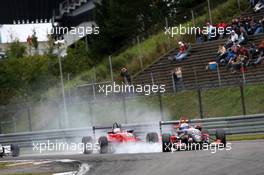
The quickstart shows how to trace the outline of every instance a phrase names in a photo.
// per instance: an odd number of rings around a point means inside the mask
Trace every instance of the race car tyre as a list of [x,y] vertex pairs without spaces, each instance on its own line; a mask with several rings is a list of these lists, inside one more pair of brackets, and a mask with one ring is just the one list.
[[159,141],[158,134],[154,132],[150,132],[152,133],[147,133],[146,138],[146,142],[149,143],[158,143]]
[[108,153],[108,142],[107,137],[103,136],[101,137],[100,137],[98,141],[100,148],[100,154],[104,154]]
[[218,139],[222,142],[220,143],[223,143],[225,147],[226,145],[226,135],[224,130],[216,130],[216,139]]
[[20,149],[18,145],[16,144],[11,144],[11,148],[12,156],[14,157],[18,157],[20,153]]
[[171,152],[172,146],[171,140],[171,136],[172,135],[168,134],[164,133],[166,134],[162,134],[162,151],[165,152]]
[[85,136],[87,137],[83,137],[82,139],[83,147],[84,145],[83,152],[85,154],[91,154],[93,151],[93,140],[91,136]]
[[[3,147],[1,148],[0,149],[2,149],[2,152],[0,152],[0,158],[3,158],[5,154],[5,148]],[[0,146],[1,146],[1,145],[0,144]]]

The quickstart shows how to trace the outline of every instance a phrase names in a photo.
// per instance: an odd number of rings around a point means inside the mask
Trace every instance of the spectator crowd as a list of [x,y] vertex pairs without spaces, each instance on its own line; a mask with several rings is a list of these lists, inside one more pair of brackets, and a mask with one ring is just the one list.
[[258,21],[257,21],[250,17],[247,18],[233,19],[231,25],[232,30],[230,35],[224,45],[220,45],[217,53],[216,62],[221,66],[225,66],[233,72],[242,71],[246,71],[247,67],[251,66],[255,66],[262,63],[264,56],[264,39],[257,47],[254,43],[250,43],[249,47],[244,46],[248,44],[248,35],[257,35],[264,32],[264,18]]

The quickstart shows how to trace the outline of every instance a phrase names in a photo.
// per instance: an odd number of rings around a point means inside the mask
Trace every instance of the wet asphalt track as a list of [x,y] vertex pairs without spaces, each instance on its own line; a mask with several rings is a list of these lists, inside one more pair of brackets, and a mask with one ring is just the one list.
[[[209,151],[191,151],[171,153],[157,153],[135,154],[118,154],[110,155],[112,154],[102,155],[97,154],[89,155],[72,155],[28,156],[22,156],[16,159],[23,160],[68,159],[76,160],[87,163],[90,165],[89,175],[264,175],[264,140],[254,141],[232,142],[232,151],[217,151],[214,155]],[[12,158],[6,158],[2,160],[15,160]]]

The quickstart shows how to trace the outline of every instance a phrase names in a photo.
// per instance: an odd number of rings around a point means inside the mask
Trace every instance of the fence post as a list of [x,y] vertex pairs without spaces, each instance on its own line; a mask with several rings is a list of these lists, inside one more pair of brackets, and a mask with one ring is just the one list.
[[222,85],[220,72],[219,65],[218,63],[217,65],[217,71],[218,77],[219,87]]
[[171,75],[173,86],[173,92],[176,93],[176,90],[175,81],[172,73]]
[[126,99],[124,93],[122,96],[122,103],[123,107],[124,119],[126,125],[128,121],[127,120],[127,114],[126,103]]
[[153,86],[155,84],[154,79],[152,71],[150,75],[151,77],[151,81]]
[[201,90],[199,87],[197,90],[198,95],[199,109],[200,117],[202,120],[204,116],[203,115],[203,111],[202,98]]
[[242,75],[243,79],[243,83],[246,84],[246,77],[244,68],[243,67]]
[[[68,98],[70,104],[72,102],[71,93],[71,88],[69,88],[68,91]],[[70,81],[70,73],[67,74],[67,80],[69,84]]]
[[64,128],[63,119],[62,106],[62,104],[60,103],[58,104],[59,108],[59,115],[60,113],[59,118],[59,124],[58,122],[59,126],[59,129],[63,129]]
[[211,26],[212,24],[212,16],[211,11],[210,0],[207,0],[208,6],[209,15]]
[[58,57],[59,61],[59,69],[60,73],[61,87],[62,98],[63,102],[64,116],[64,121],[65,127],[69,127],[69,119],[67,106],[65,94],[64,80],[63,75],[62,65],[61,58],[63,58],[59,55]]
[[137,38],[137,45],[139,57],[140,64],[141,70],[143,70],[143,66],[142,55],[141,49],[139,45],[140,45],[140,40],[138,35]]
[[93,103],[90,99],[89,101],[89,112],[91,119],[91,126],[95,125],[94,124],[94,120],[93,111],[93,106],[92,108]]
[[2,134],[2,122],[0,122],[0,134]]
[[[191,9],[192,22],[193,27],[195,27],[196,26],[195,21],[194,11],[192,10]],[[196,32],[198,31],[195,31],[194,35],[194,39],[196,42]]]
[[14,133],[18,132],[17,131],[16,122],[15,117],[12,117],[13,129]]
[[237,0],[238,7],[239,11],[241,11],[240,0]]
[[160,112],[161,117],[161,121],[164,121],[164,111],[163,106],[162,97],[161,93],[158,93],[159,100]]
[[240,85],[241,101],[242,107],[243,115],[246,115],[246,108],[245,104],[244,91],[244,86],[242,85]]
[[27,105],[28,121],[28,124],[29,128],[28,128],[31,133],[32,131],[32,125],[31,112],[31,108],[29,102]]
[[[170,50],[171,46],[170,36],[168,34],[168,50]],[[165,21],[166,29],[170,28],[169,27],[169,25],[167,17],[165,17]]]
[[112,63],[112,59],[110,55],[109,58],[109,63],[110,73],[112,84],[114,81],[113,72]]

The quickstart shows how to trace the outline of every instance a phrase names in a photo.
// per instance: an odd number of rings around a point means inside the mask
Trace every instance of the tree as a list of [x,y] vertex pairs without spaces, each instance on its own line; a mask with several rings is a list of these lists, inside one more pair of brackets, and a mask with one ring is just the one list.
[[98,59],[105,55],[113,54],[126,46],[134,39],[138,36],[147,36],[164,29],[165,24],[165,17],[176,19],[175,18],[176,9],[183,7],[184,11],[186,11],[186,6],[194,2],[194,0],[187,0],[188,4],[181,0],[137,0],[133,1],[123,0],[103,0],[95,4],[95,8],[94,13],[96,23],[100,29],[100,35],[90,36],[90,49],[92,56]]
[[48,40],[47,43],[47,51],[48,49],[47,53],[48,55],[52,55],[54,51],[55,45],[54,43],[55,41],[51,35],[47,35]]
[[31,36],[32,40],[33,47],[36,49],[38,49],[38,37],[36,36],[36,32],[37,31],[33,30],[33,35]]
[[14,40],[9,46],[7,52],[7,58],[21,58],[25,55],[26,51],[26,47],[22,44],[20,43],[18,39]]
[[75,75],[89,69],[93,64],[92,60],[89,55],[86,49],[86,45],[84,41],[78,41],[74,46],[73,48],[68,48],[67,52],[67,56],[62,60],[63,70],[65,72],[70,73],[73,75]]
[[102,0],[101,3],[96,3],[95,12],[95,20],[97,24],[100,28],[100,35],[97,35],[91,38],[91,44],[90,48],[94,55],[104,55],[112,53],[118,50],[121,46],[125,44],[125,41],[129,38],[133,37],[135,35],[135,31],[139,28],[139,24],[137,20],[137,16],[139,13],[140,8],[137,8],[137,3],[133,1],[121,0]]

